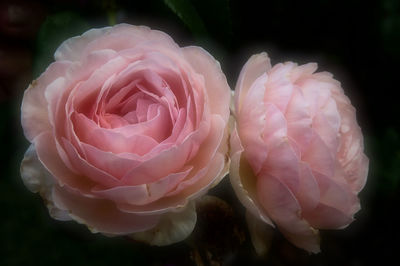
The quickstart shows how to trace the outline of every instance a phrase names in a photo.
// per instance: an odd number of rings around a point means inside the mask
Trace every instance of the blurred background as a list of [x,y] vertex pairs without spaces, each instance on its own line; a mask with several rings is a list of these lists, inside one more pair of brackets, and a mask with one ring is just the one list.
[[[49,0],[45,1],[3,0],[0,4],[0,208],[0,265],[209,265],[366,265],[396,261],[399,245],[400,175],[400,113],[398,92],[400,88],[400,0],[365,1],[359,0],[338,1],[330,0],[296,1],[182,0],[134,1],[112,0]],[[20,124],[20,105],[24,89],[53,61],[52,55],[62,41],[94,27],[102,27],[122,22],[147,26],[167,32],[180,46],[197,45],[204,47],[219,60],[232,89],[243,64],[252,54],[267,51],[273,62],[294,61],[299,63],[318,62],[320,71],[330,71],[339,80],[357,110],[358,119],[365,135],[366,152],[370,159],[370,172],[366,186],[360,195],[362,208],[351,225],[343,230],[321,231],[321,254],[310,255],[287,242],[279,232],[275,233],[269,254],[265,257],[256,257],[244,221],[244,209],[234,197],[228,178],[210,192],[223,200],[216,206],[199,205],[199,219],[196,229],[187,241],[167,247],[150,247],[125,238],[110,238],[91,233],[83,226],[73,222],[59,222],[51,219],[40,196],[29,192],[22,183],[19,172],[19,165],[28,144],[23,136]]]

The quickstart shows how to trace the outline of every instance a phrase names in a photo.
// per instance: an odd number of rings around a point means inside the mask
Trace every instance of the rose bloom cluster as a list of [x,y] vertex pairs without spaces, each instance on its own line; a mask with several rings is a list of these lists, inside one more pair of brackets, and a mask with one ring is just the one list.
[[86,225],[91,231],[110,236],[126,235],[153,245],[166,245],[180,241],[189,236],[196,224],[196,202],[230,172],[230,180],[239,199],[247,209],[248,216],[267,227],[276,227],[295,245],[311,252],[319,252],[318,229],[334,229],[343,228],[353,221],[353,216],[361,208],[357,194],[365,184],[368,168],[368,160],[364,154],[362,134],[355,117],[355,110],[338,82],[327,72],[316,73],[317,66],[313,63],[299,66],[294,63],[277,64],[272,68],[266,53],[252,56],[243,68],[237,83],[231,110],[231,91],[219,64],[212,56],[200,47],[179,47],[167,34],[141,26],[121,24],[111,27],[90,30],[82,35],[66,40],[55,52],[55,60],[37,80],[33,81],[25,92],[21,109],[21,120],[25,135],[31,143],[21,164],[21,176],[27,188],[40,194],[46,202],[50,215],[57,220],[73,220]]

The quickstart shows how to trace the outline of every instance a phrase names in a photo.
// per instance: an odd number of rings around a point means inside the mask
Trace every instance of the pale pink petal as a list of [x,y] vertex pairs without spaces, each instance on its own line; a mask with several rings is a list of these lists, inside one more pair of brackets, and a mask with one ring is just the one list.
[[290,65],[282,65],[278,67],[274,66],[268,74],[268,79],[265,85],[266,88],[264,97],[263,99],[265,103],[272,103],[275,105],[284,113],[290,100],[293,91],[294,85],[289,78],[289,72],[293,67]]
[[263,134],[263,139],[265,143],[269,146],[274,146],[278,142],[282,141],[283,138],[287,137],[287,123],[286,119],[280,110],[273,104],[267,103],[265,106],[265,120]]
[[48,113],[49,121],[53,128],[57,127],[56,126],[56,121],[59,123],[63,123],[65,120],[65,115],[63,116],[57,116],[57,106],[63,99],[63,95],[65,95],[65,92],[67,83],[65,78],[64,77],[60,77],[52,82],[53,83],[49,84],[45,92],[45,96],[46,100],[49,104],[48,105]]
[[248,92],[243,102],[243,108],[237,115],[238,132],[242,142],[246,156],[256,174],[260,171],[268,153],[268,147],[263,140],[263,134],[265,122],[267,118],[266,115],[266,105],[259,99],[262,99],[265,91],[264,85],[267,79],[266,73],[264,74],[256,80]]
[[338,151],[339,139],[338,132],[339,134],[340,121],[340,117],[334,100],[330,98],[327,102],[314,117],[313,121],[312,126],[314,130],[321,138],[333,153],[335,153]]
[[[210,131],[210,122],[203,122],[198,130],[194,131],[179,145],[173,146],[169,149],[164,150],[156,156],[145,161],[127,173],[122,180],[126,185],[135,185],[154,182],[167,174],[179,171],[196,153],[202,143]],[[153,166],[157,164],[157,168]]]
[[161,217],[159,223],[153,228],[149,230],[132,234],[131,237],[136,240],[147,243],[151,245],[162,246],[173,244],[183,240],[191,234],[195,226],[197,220],[196,207],[192,201],[191,203],[177,211],[166,213]]
[[308,108],[308,104],[299,88],[295,87],[293,90],[292,96],[285,113],[285,117],[287,121],[287,126],[288,136],[293,139],[300,148],[302,153],[307,150],[312,138],[313,133],[312,128],[312,120],[309,113]]
[[82,114],[72,116],[75,127],[75,131],[81,142],[84,142],[104,151],[107,151],[115,153],[122,153],[127,152],[134,153],[138,155],[143,155],[147,153],[159,143],[149,136],[137,134],[127,137],[123,134],[117,131],[99,127],[92,121]]
[[308,213],[304,213],[304,216],[310,224],[312,226],[316,228],[323,229],[337,229],[342,228],[346,226],[351,223],[354,219],[340,210],[322,203],[320,203],[312,212]]
[[347,180],[348,181],[353,191],[356,193],[360,192],[363,187],[365,186],[367,180],[369,159],[367,158],[365,154],[360,154],[358,158],[344,168],[346,181]]
[[246,211],[246,220],[251,239],[253,245],[256,251],[257,255],[262,256],[266,256],[270,249],[274,235],[274,228],[268,225],[257,217],[252,214],[248,211]]
[[159,74],[153,71],[146,71],[146,69],[143,73],[143,78],[145,82],[143,82],[146,86],[146,90],[156,95],[164,101],[168,103],[168,106],[170,106],[170,109],[175,108],[177,108],[179,104],[178,103],[177,96],[174,94],[169,85]]
[[91,116],[93,113],[93,108],[95,105],[97,97],[99,97],[100,90],[108,79],[116,73],[117,73],[127,66],[127,61],[121,57],[117,57],[112,59],[94,71],[87,80],[82,82],[79,86],[79,90],[77,90],[73,95],[73,107],[76,111],[81,112],[87,114]]
[[259,173],[256,174],[259,175],[267,174],[273,176],[278,179],[288,187],[295,194],[299,191],[300,177],[300,158],[296,154],[293,148],[288,139],[282,139],[271,147],[270,146],[268,153],[268,157]]
[[[297,83],[301,82],[305,79],[310,78],[313,73],[317,70],[318,66],[316,63],[308,63],[306,64],[294,67],[291,72],[290,75],[291,80],[293,83]],[[312,77],[315,78],[315,76]]]
[[55,80],[63,76],[66,72],[70,65],[70,63],[65,61],[53,62],[39,78],[31,83],[29,87],[25,91],[21,108],[21,121],[25,136],[31,141],[41,133],[51,129],[51,126],[49,122],[49,116],[47,107],[48,103],[45,97],[45,92],[49,84],[50,84]]
[[136,110],[136,116],[142,116],[143,123],[140,120],[135,124],[131,124],[111,130],[115,133],[121,133],[125,136],[142,135],[150,137],[159,143],[171,135],[172,126],[168,110],[164,106],[160,105],[155,105],[156,111],[156,115],[149,120],[147,120],[148,113],[146,108],[143,114],[138,115]]
[[108,189],[95,188],[93,191],[94,194],[98,196],[113,200],[114,202],[126,204],[137,205],[143,205],[148,204],[157,200],[161,198],[166,194],[177,186],[189,173],[193,167],[187,167],[187,169],[177,173],[172,173],[153,183],[151,183],[133,186],[120,186]]
[[[100,36],[93,41],[88,43],[88,44],[84,49],[83,53],[87,53],[88,51],[92,51],[107,48],[112,49],[116,51],[121,51],[135,47],[139,45],[146,45],[146,43],[162,43],[162,47],[166,50],[175,50],[179,51],[179,47],[177,45],[170,36],[161,31],[153,30],[146,26],[138,26],[126,24],[118,24],[111,28],[107,33]],[[151,45],[147,45],[147,49],[151,49]]]
[[[116,84],[119,80],[118,78],[114,84],[113,83],[114,86],[110,89],[109,96],[106,103],[104,107],[107,113],[111,113],[118,108],[118,105],[122,103],[123,99],[127,99],[133,96],[134,95],[138,94],[137,83],[140,81],[137,79],[135,79],[128,83],[127,85],[123,86],[119,86]],[[118,90],[115,89],[118,88]]]
[[301,207],[293,194],[287,186],[276,178],[272,176],[265,175],[257,178],[257,195],[262,205],[273,220],[289,240],[294,244],[299,247],[314,253],[319,252],[319,244],[318,235],[314,229],[301,217]]
[[36,153],[35,148],[32,143],[26,152],[22,161],[20,170],[21,172],[21,176],[25,186],[32,192],[39,193],[42,198],[44,198],[47,207],[49,211],[50,216],[57,220],[64,221],[72,220],[67,211],[57,208],[54,204],[52,196],[52,189],[56,182],[53,176],[50,174],[39,160]]
[[82,147],[85,152],[86,159],[88,163],[102,170],[119,179],[120,179],[130,170],[141,163],[141,161],[137,160],[128,159],[113,153],[100,150],[94,146],[85,143],[81,143]]
[[83,176],[78,175],[71,171],[68,167],[64,165],[63,161],[58,154],[55,142],[51,132],[47,131],[41,134],[34,139],[36,150],[38,157],[41,162],[52,175],[58,181],[61,186],[65,184],[73,188],[79,188],[82,192],[90,190],[95,184],[89,179]]
[[183,51],[186,61],[187,59],[194,69],[194,70],[203,75],[205,84],[205,89],[207,92],[210,109],[212,113],[221,115],[221,116],[227,123],[229,116],[229,110],[225,106],[229,106],[230,98],[230,89],[225,76],[221,69],[219,62],[214,59],[208,52],[203,49],[199,47],[193,46],[183,48]]
[[239,137],[235,128],[231,135],[231,161],[229,177],[233,188],[240,201],[247,209],[253,215],[268,224],[274,227],[273,223],[265,212],[263,208],[258,201],[256,194],[256,180],[257,178],[254,174],[249,164],[244,157],[243,151],[243,147],[241,146]]
[[316,171],[327,176],[333,176],[335,168],[335,155],[324,142],[319,135],[314,133],[308,148],[302,155],[302,161],[306,162],[310,166],[313,171]]
[[321,107],[325,105],[327,101],[331,98],[331,94],[330,89],[332,86],[332,84],[327,83],[316,80],[311,78],[305,80],[302,84],[298,84],[298,85],[302,92],[305,98],[309,105],[308,106],[309,112],[312,118],[318,111]]
[[296,194],[297,199],[303,211],[304,212],[311,211],[315,209],[320,202],[320,190],[317,182],[309,166],[304,163],[300,163],[300,169],[299,188]]
[[82,57],[82,53],[87,45],[87,44],[109,31],[112,27],[107,27],[103,28],[97,29],[92,29],[87,31],[80,36],[70,38],[65,41],[59,46],[54,55],[55,60],[59,61],[60,60],[76,61],[80,61]]
[[265,73],[267,73],[271,68],[270,60],[266,52],[262,53],[251,56],[242,69],[239,76],[235,89],[235,112],[239,113],[242,105],[242,101],[246,96],[250,88],[255,80]]
[[[169,195],[177,194],[196,183],[201,179],[205,178],[203,174],[199,174],[209,163],[218,151],[219,149],[219,144],[222,140],[224,136],[224,130],[225,124],[222,118],[218,115],[213,115],[211,123],[210,133],[207,138],[201,145],[201,147],[195,155],[192,160],[187,160],[187,165],[193,165],[194,167],[193,171],[188,176],[186,179],[181,181],[173,192],[169,193]],[[224,160],[226,160],[225,154],[221,154],[224,156]],[[227,141],[224,145],[228,145]]]
[[104,49],[102,50],[92,51],[78,61],[71,62],[71,66],[68,70],[65,76],[71,86],[77,84],[78,82],[87,80],[92,74],[94,72],[103,65],[115,58],[119,55],[114,51],[110,49]]
[[318,184],[320,192],[320,203],[336,209],[348,216],[351,217],[359,210],[359,200],[356,195],[352,192],[350,188],[347,184],[335,182],[333,179],[321,174],[313,172]]
[[91,164],[86,160],[79,154],[74,146],[66,139],[62,137],[62,145],[70,161],[76,172],[80,173],[94,182],[101,184],[108,187],[112,187],[120,184],[120,180],[115,177]]
[[145,215],[145,216],[122,212],[114,205],[112,201],[101,199],[87,198],[78,193],[56,186],[53,191],[53,198],[56,205],[58,207],[69,211],[72,218],[81,223],[85,224],[94,232],[99,232],[117,235],[122,235],[150,229],[156,225],[159,219],[159,215]]
[[149,204],[140,206],[136,206],[125,204],[118,204],[118,208],[125,212],[128,212],[146,215],[160,214],[165,213],[171,211],[178,210],[184,207],[189,201],[199,197],[205,194],[210,187],[214,184],[213,180],[218,180],[227,174],[224,170],[225,160],[224,156],[220,154],[216,154],[215,157],[211,158],[210,163],[204,168],[196,174],[204,176],[199,181],[186,189],[177,194],[168,197],[164,197],[159,200]]

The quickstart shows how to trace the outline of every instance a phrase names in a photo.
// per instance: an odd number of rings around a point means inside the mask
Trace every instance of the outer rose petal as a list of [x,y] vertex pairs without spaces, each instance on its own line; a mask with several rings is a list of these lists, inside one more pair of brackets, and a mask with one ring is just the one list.
[[126,24],[119,24],[115,26],[89,30],[80,36],[77,36],[64,41],[56,51],[54,56],[56,60],[80,61],[82,56],[89,51],[91,52],[96,50],[100,50],[106,48],[118,51],[134,47],[144,41],[157,41],[169,46],[179,48],[171,38],[171,37],[161,31],[153,30],[145,26],[138,26]]
[[186,206],[189,201],[197,198],[203,195],[214,185],[214,181],[222,179],[227,173],[224,164],[225,159],[223,155],[217,154],[211,159],[211,163],[199,171],[197,175],[202,176],[198,181],[179,193],[178,194],[165,197],[159,200],[143,206],[136,206],[125,204],[118,204],[119,209],[125,212],[135,213],[145,215],[161,214],[172,211],[176,211]]
[[253,216],[249,211],[246,211],[246,220],[253,245],[255,249],[257,254],[260,256],[264,256],[269,253],[268,252],[270,248],[271,245],[274,232],[273,233],[273,228],[263,222],[257,217]]
[[44,131],[51,129],[48,111],[48,103],[45,97],[45,93],[48,86],[50,84],[55,80],[64,75],[65,75],[70,63],[65,61],[58,61],[60,62],[55,62],[49,66],[46,70],[37,80],[33,81],[25,92],[24,95],[21,108],[21,121],[25,136],[31,141],[38,135]]
[[241,140],[247,159],[252,162],[252,167],[255,173],[257,173],[261,170],[262,166],[266,159],[268,154],[268,147],[263,139],[263,135],[265,126],[266,108],[265,104],[258,99],[262,99],[265,93],[265,89],[264,85],[268,75],[264,74],[257,79],[249,90],[247,95],[244,95],[243,106],[241,112],[236,115],[238,133],[240,134]]
[[80,36],[73,37],[63,42],[57,49],[54,55],[56,61],[62,60],[75,61],[79,61],[81,57],[83,51],[87,44],[111,29],[111,27],[107,27],[103,28],[97,29],[92,29],[87,31]]
[[203,49],[199,47],[193,46],[183,48],[183,52],[185,57],[197,72],[203,75],[205,83],[206,88],[208,93],[208,99],[212,113],[216,114],[220,114],[223,119],[227,122],[229,117],[229,109],[226,109],[226,107],[230,102],[230,90],[225,76],[221,69],[219,62],[214,59],[208,52]]
[[242,69],[239,76],[235,90],[235,94],[234,98],[235,104],[235,108],[236,112],[239,112],[241,108],[241,103],[254,81],[260,76],[264,73],[271,69],[270,60],[266,52],[261,53],[251,56]]
[[274,225],[259,203],[257,197],[255,197],[256,193],[256,177],[253,173],[245,158],[244,159],[243,149],[239,137],[237,133],[236,127],[235,126],[231,135],[231,160],[230,173],[229,175],[231,183],[238,197],[241,202],[248,210],[251,214],[261,220],[270,225],[274,228]]
[[273,176],[262,176],[257,181],[257,192],[260,199],[261,203],[268,212],[271,217],[278,225],[286,236],[297,246],[305,249],[316,254],[320,251],[319,246],[319,241],[318,232],[314,229],[304,220],[299,215],[301,212],[301,208],[294,196],[286,185]]
[[56,147],[56,144],[51,132],[47,131],[35,138],[35,142],[37,155],[40,161],[43,165],[51,174],[57,180],[60,185],[66,185],[73,188],[80,188],[83,194],[85,192],[87,193],[93,185],[91,181],[84,177],[75,173],[65,165],[60,157]]
[[131,235],[132,238],[139,241],[143,241],[150,244],[158,246],[162,246],[172,244],[181,241],[189,236],[192,232],[195,226],[197,218],[195,204],[191,201],[186,207],[175,212],[170,212],[163,216],[155,227],[147,231],[141,232],[136,233]]
[[21,172],[22,179],[25,185],[30,191],[35,193],[39,192],[42,197],[46,200],[47,207],[51,216],[55,219],[63,221],[71,220],[68,211],[62,210],[55,206],[53,201],[52,192],[55,182],[54,177],[44,168],[42,164],[39,160],[36,153],[33,143],[27,150],[22,161],[20,170]]
[[55,186],[53,190],[53,199],[56,206],[63,210],[69,211],[71,217],[76,221],[87,225],[92,232],[99,232],[116,235],[123,235],[145,230],[152,228],[157,224],[159,217],[158,215],[144,216],[122,212],[117,208],[113,202],[109,200],[89,198],[81,195],[81,194],[68,189]]

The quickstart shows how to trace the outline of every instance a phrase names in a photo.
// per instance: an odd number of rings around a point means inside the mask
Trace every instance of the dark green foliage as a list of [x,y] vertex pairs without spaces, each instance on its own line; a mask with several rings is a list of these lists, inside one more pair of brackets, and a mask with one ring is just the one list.
[[54,61],[53,55],[59,45],[68,38],[79,35],[90,28],[90,27],[86,20],[77,13],[75,12],[67,11],[53,14],[48,16],[42,25],[37,36],[35,58],[33,68],[33,76],[38,77],[46,68],[50,63]]

